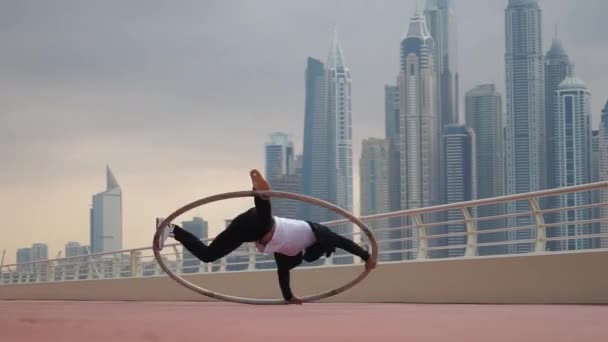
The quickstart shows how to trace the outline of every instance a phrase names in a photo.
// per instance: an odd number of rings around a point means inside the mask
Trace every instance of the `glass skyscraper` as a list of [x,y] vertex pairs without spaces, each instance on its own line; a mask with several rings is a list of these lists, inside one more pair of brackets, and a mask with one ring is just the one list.
[[[509,0],[505,13],[506,53],[505,51],[506,73],[506,124],[506,194],[524,193],[544,189],[546,185],[545,93],[544,60],[542,49],[542,12],[536,0]],[[509,233],[509,240],[528,240],[524,242],[510,245],[510,252],[518,253],[531,251],[535,246],[529,240],[535,238],[533,228],[523,228]],[[509,220],[510,226],[528,226],[533,223],[531,215],[523,215]],[[509,212],[527,212],[531,210],[527,201],[518,201],[507,206]]]

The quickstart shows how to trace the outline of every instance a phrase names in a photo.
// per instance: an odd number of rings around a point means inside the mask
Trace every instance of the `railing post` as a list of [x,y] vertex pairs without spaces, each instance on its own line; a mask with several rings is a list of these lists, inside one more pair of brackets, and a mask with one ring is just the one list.
[[418,250],[417,259],[426,259],[428,256],[427,242],[426,227],[423,222],[419,214],[415,214],[414,217],[415,224],[417,228],[418,232]]
[[175,273],[178,275],[182,273],[182,265],[183,265],[181,256],[179,253],[177,246],[173,246],[173,249],[175,253],[176,257],[176,268]]
[[137,277],[141,276],[139,259],[140,261],[141,252],[139,251],[131,251],[130,254],[130,265],[131,277]]
[[122,274],[122,253],[118,254],[116,254],[114,258],[113,277],[114,278],[120,278]]
[[46,263],[46,277],[45,281],[48,282],[54,281],[53,280],[54,276],[53,271],[52,262],[48,261]]
[[533,213],[536,225],[536,239],[535,252],[544,252],[546,248],[546,227],[543,216],[542,212],[539,207],[537,198],[531,198],[528,200]]
[[220,263],[220,272],[225,272],[226,270],[227,259],[228,258],[225,257],[221,258]]
[[252,244],[248,244],[248,251],[249,257],[248,270],[254,270],[255,268],[256,259],[255,256],[256,255],[255,248]]
[[464,207],[461,209],[465,222],[465,226],[467,234],[467,240],[465,252],[465,256],[475,256],[477,253],[477,242],[476,223],[471,216],[469,212],[468,208]]

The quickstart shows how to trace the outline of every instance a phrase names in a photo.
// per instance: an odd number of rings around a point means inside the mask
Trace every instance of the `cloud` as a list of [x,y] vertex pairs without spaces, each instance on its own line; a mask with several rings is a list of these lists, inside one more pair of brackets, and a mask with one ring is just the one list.
[[[399,41],[406,32],[415,3],[408,1],[327,1],[319,0],[300,2],[272,0],[250,1],[64,1],[43,2],[23,0],[0,4],[0,38],[4,44],[0,63],[0,179],[0,203],[7,212],[17,213],[0,230],[1,234],[27,223],[28,235],[13,236],[0,247],[14,250],[53,230],[53,251],[76,236],[86,243],[88,230],[87,207],[91,195],[103,187],[103,167],[109,161],[125,190],[125,247],[135,247],[148,242],[147,230],[153,216],[208,193],[246,188],[249,168],[263,168],[263,143],[271,132],[284,131],[292,135],[297,151],[301,151],[304,109],[304,75],[306,58],[310,55],[325,61],[335,24],[353,79],[354,162],[358,165],[361,140],[370,136],[381,137],[384,133],[384,83],[394,83],[399,64]],[[560,36],[576,65],[577,73],[592,89],[595,124],[608,94],[604,64],[608,49],[603,13],[608,9],[604,0],[542,0],[545,50],[549,45],[554,23],[559,22]],[[477,84],[491,82],[504,89],[504,11],[507,0],[455,0],[459,26],[461,95]],[[219,228],[223,219],[238,212],[237,206],[225,211],[204,210],[206,216]]]

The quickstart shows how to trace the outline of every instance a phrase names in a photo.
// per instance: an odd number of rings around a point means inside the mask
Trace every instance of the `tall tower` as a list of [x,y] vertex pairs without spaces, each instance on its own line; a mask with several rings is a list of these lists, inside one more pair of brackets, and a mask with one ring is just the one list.
[[396,211],[401,209],[400,151],[400,107],[399,86],[393,85],[385,85],[385,136],[389,145],[389,193],[390,199],[389,203],[391,211]]
[[[265,149],[266,169],[266,178],[273,190],[297,193],[300,193],[300,180],[296,172],[295,158],[293,145],[286,133],[275,133],[270,136],[270,141],[266,143]],[[300,203],[292,200],[281,198],[271,198],[273,209],[273,214],[279,216],[289,218],[299,218],[299,213]]]
[[[306,195],[321,199],[330,202],[330,167],[329,122],[326,99],[327,92],[325,67],[319,60],[309,57],[307,61],[305,88],[305,115],[302,169],[302,192]],[[329,219],[328,212],[321,207],[304,204],[301,207],[303,219],[318,222],[323,222]]]
[[[556,165],[556,187],[564,187],[585,184],[590,182],[591,170],[591,142],[590,93],[583,81],[574,77],[568,77],[558,86],[557,95],[558,107],[557,115],[554,120],[555,157]],[[590,234],[590,224],[569,224],[573,221],[590,220],[590,209],[576,209],[557,213],[556,218],[561,225],[557,228],[559,232],[557,236],[565,237],[578,236],[585,234]],[[588,191],[556,196],[557,207],[582,206],[590,204],[590,195]],[[585,238],[562,241],[554,245],[557,250],[585,249],[591,247],[591,239]]]
[[332,188],[330,192],[330,197],[336,205],[349,211],[353,209],[353,168],[352,145],[352,130],[351,77],[350,70],[345,66],[343,53],[335,31],[327,61],[327,106],[330,123],[330,145],[332,149],[330,153],[330,168],[332,183]]
[[282,175],[295,173],[294,166],[294,154],[293,143],[289,140],[289,136],[285,133],[278,132],[271,134],[270,139],[265,145],[265,175],[266,179],[270,184],[272,186],[273,181]]
[[[599,173],[600,169],[600,150],[599,146],[600,142],[600,137],[599,130],[592,130],[591,139],[591,159],[590,182],[593,183],[600,181]],[[592,223],[592,233],[597,234],[601,233],[601,221],[600,219],[601,207],[596,207],[591,210],[592,219],[599,221]],[[601,193],[598,189],[594,191],[591,191],[591,203],[600,203],[600,197]],[[593,239],[593,244],[592,248],[600,248],[601,246],[602,238]]]
[[[463,125],[456,125],[447,125],[443,136],[444,148],[444,157],[446,168],[446,177],[445,181],[446,187],[446,203],[457,203],[476,199],[477,188],[476,153],[476,144],[475,133],[469,128]],[[454,248],[442,250],[443,256],[452,257],[463,256],[467,242],[466,235],[448,236],[444,244],[450,246],[454,246]],[[452,223],[447,225],[447,233],[451,234],[458,233],[467,233],[464,224],[460,223]],[[447,220],[453,222],[453,221],[464,220],[461,210],[449,210],[447,214]],[[474,216],[474,211],[470,213]]]
[[438,96],[437,107],[437,120],[443,130],[447,124],[458,124],[459,98],[458,48],[457,33],[457,23],[452,0],[427,0],[424,12],[426,23],[435,44],[435,49],[434,60],[436,61],[437,75],[437,92]]
[[48,245],[44,243],[34,243],[31,247],[31,261],[40,261],[47,260],[48,258]]
[[[389,157],[388,163],[389,165],[388,173],[389,179],[389,207],[390,211],[397,211],[401,209],[401,158],[400,141],[401,137],[400,132],[400,89],[399,85],[385,85],[384,91],[385,95],[385,137],[388,143]],[[403,229],[396,229],[403,226],[402,218],[398,217],[389,219],[388,223],[391,228],[391,237],[395,239],[401,239],[403,236]],[[403,242],[391,242],[390,248],[396,250],[402,250]],[[399,260],[403,257],[401,252],[396,254],[391,254],[389,258],[392,260]]]
[[[477,191],[476,195],[477,199],[497,197],[504,195],[504,155],[503,151],[502,102],[501,94],[497,92],[494,84],[481,84],[466,92],[465,98],[465,115],[466,125],[474,131],[476,140],[475,146]],[[482,206],[476,210],[479,217],[495,216],[503,214],[505,209],[503,204]],[[479,220],[476,227],[480,230],[505,228],[505,219]],[[503,232],[480,234],[477,242],[484,243],[503,241],[507,240],[507,233]],[[478,247],[478,254],[482,255],[495,254],[503,254],[507,251],[503,245]]]
[[[542,190],[546,184],[546,161],[544,71],[542,47],[542,23],[541,10],[536,0],[509,0],[505,13],[506,51],[505,55],[506,69],[507,124],[506,131],[506,193],[511,194]],[[535,231],[531,228],[509,232],[509,240],[532,239]],[[508,204],[508,212],[530,212],[529,205],[526,200]],[[531,216],[519,216],[510,220],[510,226],[528,226],[533,223]],[[511,252],[527,252],[533,249],[533,243],[510,244]]]
[[440,202],[445,204],[445,178],[444,173],[446,169],[443,149],[442,136],[445,131],[446,125],[458,123],[459,99],[459,90],[457,24],[452,0],[427,0],[424,12],[426,23],[435,46],[434,55],[434,60],[436,68],[436,97],[435,101],[437,117],[440,161],[440,182],[441,193]]
[[122,250],[122,191],[115,177],[108,165],[106,168],[106,190],[92,196],[92,207],[90,213],[90,235],[91,253],[96,253]]
[[24,265],[32,261],[32,252],[31,248],[27,247],[29,248],[19,248],[17,251],[16,255],[17,263],[17,267],[18,271],[22,272],[27,271],[31,271],[32,269],[32,265]]
[[562,45],[562,42],[556,36],[553,40],[550,48],[545,57],[545,88],[546,92],[545,111],[547,142],[547,188],[556,188],[556,183],[555,174],[556,170],[555,151],[554,152],[555,142],[555,134],[554,119],[556,118],[558,109],[557,92],[558,86],[567,76],[572,74],[572,65],[567,54]]
[[[382,139],[371,138],[363,140],[360,161],[360,212],[362,216],[390,212],[389,172],[390,158],[388,140]],[[373,220],[369,224],[377,240],[385,242],[378,243],[381,251],[388,252],[392,250],[400,250],[400,243],[397,249],[395,243],[385,241],[396,238],[391,234],[395,231],[389,230],[389,219]],[[402,253],[384,253],[378,257],[379,261],[399,260]]]
[[[400,120],[401,204],[402,208],[418,208],[438,204],[440,196],[439,149],[437,118],[435,104],[435,84],[436,78],[434,60],[434,42],[427,29],[424,17],[417,13],[411,18],[407,35],[401,42],[400,46],[401,60],[401,69],[399,77],[400,96]],[[407,234],[417,234],[411,231]]]
[[65,246],[65,257],[72,257],[79,256],[83,254],[83,247],[80,243],[72,241],[69,241]]
[[[602,111],[599,138],[599,181],[608,181],[608,100]],[[601,233],[608,234],[608,207],[602,207],[600,210],[600,216],[602,219],[600,227]],[[605,189],[600,192],[600,201],[603,203],[608,203],[608,190]],[[601,248],[608,248],[608,237],[603,237],[601,240]]]

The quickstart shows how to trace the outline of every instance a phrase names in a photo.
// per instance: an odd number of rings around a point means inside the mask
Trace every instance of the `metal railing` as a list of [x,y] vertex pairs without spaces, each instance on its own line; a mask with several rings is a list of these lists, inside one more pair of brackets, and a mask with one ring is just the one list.
[[[547,253],[573,250],[608,249],[608,200],[608,181],[583,185],[449,204],[365,216],[361,218],[374,232],[379,248],[379,262],[405,262],[419,259],[477,257],[523,253]],[[153,255],[151,246],[127,250],[0,266],[0,285],[28,283],[160,276],[164,275]],[[178,274],[251,271],[276,268],[273,256],[258,253],[253,244],[245,244],[229,255],[215,262],[206,264],[201,262],[176,243],[167,245],[161,254],[171,269]],[[324,267],[356,263],[361,262],[356,258],[340,250],[333,255],[302,267]],[[340,226],[340,231],[352,227],[346,219],[323,223],[330,227]],[[346,230],[351,232],[344,235],[366,246],[359,229]],[[515,212],[515,202],[527,202],[528,210]]]

